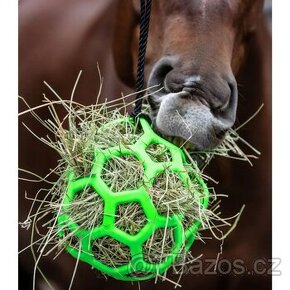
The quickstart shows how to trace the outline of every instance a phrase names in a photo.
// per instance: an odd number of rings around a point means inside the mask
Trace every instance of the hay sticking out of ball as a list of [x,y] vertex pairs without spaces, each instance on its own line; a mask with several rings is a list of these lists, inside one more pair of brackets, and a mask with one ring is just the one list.
[[[101,149],[122,145],[126,146],[134,144],[143,133],[138,124],[134,124],[124,117],[124,112],[131,103],[124,105],[126,97],[114,101],[85,106],[71,100],[63,100],[51,89],[59,100],[53,101],[46,98],[44,106],[49,108],[51,115],[51,119],[43,120],[36,114],[36,108],[27,110],[56,138],[35,136],[53,149],[57,151],[60,157],[58,164],[44,179],[40,176],[38,180],[45,181],[51,186],[45,197],[39,201],[37,194],[33,200],[33,204],[27,220],[21,225],[27,228],[32,227],[31,249],[35,258],[37,270],[40,257],[54,252],[57,257],[68,245],[76,249],[80,249],[80,241],[74,235],[73,231],[58,226],[57,219],[61,214],[66,213],[83,229],[90,230],[102,223],[104,202],[90,186],[76,194],[69,210],[65,209],[63,202],[68,185],[67,176],[69,172],[73,172],[75,178],[86,176],[91,176],[95,153],[96,149]],[[223,219],[217,211],[218,207],[214,205],[217,200],[217,195],[212,191],[210,206],[207,210],[200,203],[203,192],[199,184],[193,182],[192,188],[185,188],[178,175],[164,167],[164,172],[157,177],[152,187],[148,191],[159,214],[165,216],[178,213],[184,215],[183,228],[187,229],[196,220],[201,221],[201,230],[209,230],[213,236],[222,240],[235,225],[239,217],[240,213],[229,219]],[[136,189],[139,187],[144,170],[142,163],[132,156],[123,156],[111,159],[105,165],[102,175],[102,179],[113,192]],[[127,264],[130,259],[130,252],[128,247],[108,236],[93,241],[92,252],[96,259],[109,266],[116,267]],[[117,207],[115,221],[117,227],[127,233],[134,235],[147,224],[147,219],[139,203],[135,202]],[[170,228],[156,230],[152,236],[143,246],[144,259],[150,263],[158,263],[169,255],[172,247],[172,232]],[[154,162],[170,162],[172,157],[169,151],[165,146],[158,144],[151,144],[146,148],[146,152]],[[188,264],[193,259],[189,252],[183,251],[178,259],[178,263]],[[189,174],[204,176],[198,169],[193,160],[191,165],[186,168]],[[34,235],[38,234],[37,225],[42,224],[47,230],[46,234],[35,240]],[[66,115],[62,118],[58,115],[56,106],[66,109]],[[131,276],[144,276],[145,274],[138,271]],[[224,234],[221,230],[222,227],[230,228]],[[223,151],[225,156],[230,154],[228,149]],[[123,117],[124,122],[113,122]],[[49,217],[49,221],[43,222],[43,217]],[[212,158],[212,153],[207,153],[207,158]],[[54,176],[54,181],[49,180],[50,176]],[[199,191],[199,196],[191,193]],[[38,245],[36,253],[34,249],[34,245]],[[234,139],[231,143],[237,147]],[[33,131],[26,127],[30,132],[35,135]],[[110,122],[111,126],[105,126]],[[198,238],[202,239],[199,233]]]

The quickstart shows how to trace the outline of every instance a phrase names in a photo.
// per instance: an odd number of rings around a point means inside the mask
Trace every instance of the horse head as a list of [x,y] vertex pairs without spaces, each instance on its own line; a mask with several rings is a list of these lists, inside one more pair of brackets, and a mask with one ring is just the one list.
[[[236,76],[245,58],[248,44],[263,13],[263,0],[220,0],[216,1],[202,0],[152,0],[151,19],[146,58],[145,71],[145,76],[150,95],[148,99],[150,106],[153,125],[157,131],[166,136],[172,136],[187,140],[197,148],[202,149],[216,147],[222,140],[227,130],[232,127],[235,121],[238,99]],[[139,0],[120,1],[116,21],[115,41],[113,46],[116,68],[119,76],[126,84],[133,86],[135,82],[137,62],[138,38]],[[150,90],[150,87],[159,85],[162,89],[155,93],[156,87]]]

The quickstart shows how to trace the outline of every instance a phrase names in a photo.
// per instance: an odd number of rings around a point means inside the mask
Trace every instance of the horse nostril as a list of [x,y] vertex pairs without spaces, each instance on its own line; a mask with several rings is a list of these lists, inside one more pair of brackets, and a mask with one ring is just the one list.
[[173,59],[169,57],[165,57],[167,58],[163,58],[155,64],[153,68],[149,77],[148,84],[148,86],[152,86],[159,85],[163,86],[165,81],[166,77],[171,70],[173,70],[174,66],[173,68],[174,59]]
[[224,86],[220,91],[220,96],[217,100],[216,102],[212,103],[211,110],[213,115],[222,122],[225,126],[230,127],[234,124],[236,116],[237,102],[238,94],[236,82],[235,80],[230,81],[232,82],[227,83],[227,86]]
[[220,116],[221,117],[228,123],[232,124],[230,125],[232,126],[235,121],[236,115],[237,106],[238,92],[236,82],[235,80],[228,84],[230,89],[230,94],[228,100],[220,110],[219,112]]

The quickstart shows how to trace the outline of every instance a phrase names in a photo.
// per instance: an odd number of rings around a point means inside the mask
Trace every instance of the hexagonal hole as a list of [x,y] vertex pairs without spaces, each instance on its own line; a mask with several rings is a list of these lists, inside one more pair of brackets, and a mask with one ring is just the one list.
[[77,223],[80,227],[86,230],[89,230],[101,225],[103,220],[103,215],[104,203],[101,197],[97,193],[93,187],[88,186],[83,189],[75,194],[73,201],[71,201],[69,209],[65,213],[69,215],[73,221]]
[[170,162],[172,161],[172,157],[170,152],[168,148],[163,144],[150,143],[145,149],[147,153],[154,162]]
[[143,246],[143,252],[144,260],[149,263],[156,264],[162,263],[171,253],[174,243],[173,228],[158,228],[146,242]]
[[92,252],[95,258],[99,261],[108,266],[113,267],[117,267],[121,266],[126,265],[130,262],[131,256],[129,247],[123,244],[111,237],[107,236],[100,238],[92,242]]
[[153,185],[151,189],[148,189],[154,204],[159,214],[165,216],[169,216],[173,214],[186,214],[187,212],[191,213],[194,209],[198,207],[198,200],[191,192],[189,188],[184,186],[178,174],[166,169],[163,173],[159,174],[155,179]]
[[128,118],[124,118],[119,122],[111,122],[109,126],[105,126],[100,129],[96,135],[96,142],[99,148],[104,149],[111,147],[117,146],[121,144],[126,145],[131,145],[135,143],[139,139],[143,133],[139,126],[130,122]]
[[104,166],[101,176],[103,180],[112,191],[117,192],[128,190],[133,190],[138,188],[141,184],[143,177],[144,173],[144,169],[142,163],[136,158],[130,155],[123,155],[125,156],[111,158]]
[[120,229],[127,233],[132,235],[136,234],[146,225],[147,221],[147,219],[141,206],[138,202],[131,202],[133,203],[122,204],[118,205],[116,212],[115,222],[115,226]]

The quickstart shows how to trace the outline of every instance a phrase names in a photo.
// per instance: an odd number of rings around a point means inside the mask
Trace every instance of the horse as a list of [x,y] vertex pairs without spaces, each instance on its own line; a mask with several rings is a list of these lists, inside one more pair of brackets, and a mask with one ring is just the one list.
[[[220,245],[212,240],[204,244],[196,242],[191,250],[193,254],[204,253],[201,273],[195,274],[189,272],[180,280],[185,289],[254,289],[258,288],[271,289],[271,275],[255,272],[256,263],[260,258],[268,265],[271,253],[271,41],[263,15],[263,0],[220,0],[216,1],[200,0],[160,0],[152,2],[152,8],[145,66],[145,77],[149,93],[148,101],[151,111],[150,115],[155,130],[165,135],[185,139],[198,149],[212,148],[218,145],[231,127],[249,118],[263,102],[265,106],[255,119],[239,131],[242,136],[261,151],[262,155],[252,168],[246,164],[233,160],[217,158],[209,165],[208,174],[221,182],[216,187],[217,192],[228,193],[229,197],[223,200],[221,206],[225,216],[237,212],[242,204],[246,205],[236,230],[224,241],[220,259],[232,268],[237,259],[242,260],[245,271],[236,276],[233,271],[209,274],[208,260],[216,258]],[[96,91],[99,83],[96,67],[98,61],[105,79],[102,96],[108,98],[119,95],[121,91],[130,92],[135,87],[138,38],[139,1],[131,0],[121,1],[63,1],[28,0],[19,2],[19,93],[34,107],[41,103],[42,93],[50,94],[41,81],[46,80],[66,99],[69,95],[74,79],[80,69],[84,69],[84,77],[80,80],[75,99],[85,104],[95,102]],[[58,158],[42,144],[27,133],[20,123],[24,122],[40,135],[44,132],[31,117],[25,115],[20,118],[19,133],[19,167],[45,175],[55,164]],[[54,261],[49,257],[44,257],[40,264],[55,289],[67,289],[76,262],[68,255],[64,254]],[[136,289],[136,285],[131,285],[120,281],[98,279],[86,264],[80,263],[74,282],[74,289],[106,289]],[[19,256],[19,289],[30,289],[34,262],[30,253],[26,251]],[[41,185],[19,181],[19,219],[24,220],[30,205],[24,197],[24,191],[34,195]],[[171,289],[173,285],[149,281],[142,283],[142,289]],[[29,244],[29,232],[20,229],[19,250]],[[37,289],[48,289],[38,274]],[[38,112],[42,118],[47,118],[48,112],[44,108]],[[163,88],[157,93],[149,88],[158,84]],[[19,111],[26,109],[20,100]]]

